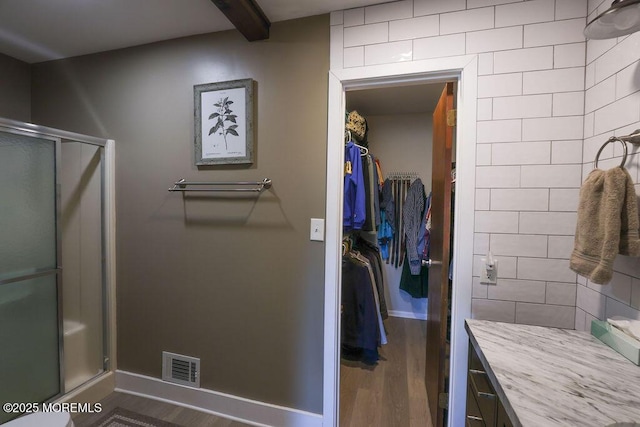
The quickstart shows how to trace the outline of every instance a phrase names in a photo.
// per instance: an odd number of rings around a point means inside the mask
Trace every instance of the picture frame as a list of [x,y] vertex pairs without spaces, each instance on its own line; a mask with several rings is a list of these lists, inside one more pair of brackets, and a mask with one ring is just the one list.
[[201,166],[240,164],[252,164],[254,147],[253,104],[253,79],[236,80],[206,84],[194,85],[195,159],[195,166]]

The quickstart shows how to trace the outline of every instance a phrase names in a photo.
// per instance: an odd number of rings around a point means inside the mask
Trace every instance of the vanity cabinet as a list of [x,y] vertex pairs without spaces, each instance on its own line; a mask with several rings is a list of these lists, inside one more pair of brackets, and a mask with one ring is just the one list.
[[509,419],[503,406],[499,399],[481,362],[471,342],[469,348],[469,354],[467,386],[466,427],[512,427],[513,425]]
[[555,328],[467,319],[465,324],[470,340],[466,415],[465,426],[534,427],[563,427],[567,426],[598,427],[613,425],[640,425],[640,368],[586,332]]

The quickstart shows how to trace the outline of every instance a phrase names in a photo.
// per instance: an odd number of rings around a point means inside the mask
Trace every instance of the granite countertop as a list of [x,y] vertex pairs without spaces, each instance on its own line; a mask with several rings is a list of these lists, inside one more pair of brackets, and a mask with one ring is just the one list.
[[533,427],[570,426],[607,426],[620,422],[640,422],[640,368],[586,332],[553,328],[467,319],[465,324],[471,340],[507,413],[515,426]]

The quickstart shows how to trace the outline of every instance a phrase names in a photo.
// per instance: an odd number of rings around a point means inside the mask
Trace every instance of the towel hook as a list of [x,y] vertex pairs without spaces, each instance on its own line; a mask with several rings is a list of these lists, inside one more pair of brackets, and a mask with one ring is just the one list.
[[621,162],[620,167],[623,167],[625,165],[627,157],[627,153],[628,151],[626,142],[622,139],[618,137],[612,136],[601,146],[596,155],[594,168],[595,166],[596,170],[598,167],[598,163],[599,157],[601,153],[607,144],[612,143],[618,141],[622,144],[623,148],[623,157]]

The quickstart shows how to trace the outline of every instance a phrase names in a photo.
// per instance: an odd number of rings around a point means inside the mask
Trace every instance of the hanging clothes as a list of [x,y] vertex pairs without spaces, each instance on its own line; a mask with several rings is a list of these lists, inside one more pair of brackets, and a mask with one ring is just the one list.
[[[378,359],[378,347],[387,343],[387,339],[383,321],[388,315],[384,295],[381,268],[375,264],[380,262],[378,257],[371,252],[367,255],[352,248],[343,257],[342,294],[342,327],[341,331],[343,356],[353,360],[360,360],[369,364],[375,364]],[[367,250],[363,241],[358,241],[360,249]]]
[[421,269],[422,253],[418,253],[418,246],[419,234],[425,235],[421,227],[424,211],[425,201],[424,186],[418,177],[409,187],[406,198],[403,205],[403,212],[404,234],[406,237],[406,257],[409,262],[409,268],[412,274],[417,275],[421,274]]
[[375,300],[371,288],[369,271],[363,264],[350,257],[343,257],[342,268],[342,285],[341,302],[342,306],[341,335],[341,341],[343,353],[346,357],[362,359],[366,363],[376,364],[378,358],[378,347],[380,343],[380,336],[379,325],[377,320]]
[[355,248],[367,259],[371,265],[374,276],[380,307],[380,312],[382,319],[388,318],[388,312],[384,290],[384,276],[382,270],[382,265],[381,252],[379,248],[361,237],[356,238]]
[[366,217],[362,229],[366,231],[377,231],[375,220],[375,200],[377,192],[375,190],[376,184],[374,180],[374,174],[375,166],[371,156],[368,154],[362,158],[363,173],[365,193],[365,209]]
[[393,181],[388,178],[384,180],[382,188],[382,199],[380,205],[381,212],[384,212],[388,223],[392,230],[394,229],[395,219],[395,204],[393,196]]
[[371,157],[373,164],[373,168],[374,176],[372,188],[373,192],[374,208],[376,230],[380,227],[381,223],[380,208],[380,196],[381,190],[380,173],[380,167],[379,162],[376,158]]
[[391,224],[387,220],[386,216],[387,212],[381,209],[381,222],[377,237],[378,237],[378,245],[380,249],[381,258],[386,261],[388,261],[389,257],[390,246],[393,239],[393,230]]
[[383,345],[387,344],[387,340],[386,333],[383,322],[380,300],[379,291],[376,284],[376,281],[372,266],[368,259],[360,253],[356,251],[351,255],[363,264],[367,270],[369,275],[369,281],[371,294],[374,296],[374,300],[376,308],[376,321],[378,322],[379,342],[382,346]]
[[410,270],[408,259],[403,266],[399,288],[407,293],[414,298],[428,298],[429,276],[429,268],[426,266],[421,266],[419,274],[414,276]]
[[417,251],[420,256],[422,260],[429,260],[430,240],[431,216],[431,207],[432,193],[430,192],[425,202],[425,212],[427,212],[423,216],[422,222],[420,226],[420,231],[418,236]]
[[380,226],[378,230],[378,242],[380,249],[382,259],[388,263],[393,242],[394,234],[394,229],[395,207],[392,190],[393,182],[388,178],[383,181],[381,194],[380,207]]
[[349,141],[345,146],[344,185],[343,206],[343,227],[346,231],[362,229],[366,218],[365,189],[360,148],[355,145],[353,141]]
[[[423,208],[418,217],[420,223],[416,232],[416,236],[415,253],[409,246],[409,234],[407,234],[407,245],[406,262],[404,263],[400,281],[400,289],[406,292],[413,298],[428,298],[429,274],[429,268],[422,265],[422,260],[428,260],[430,248],[431,209],[431,192],[425,200],[424,193],[424,187],[420,181],[413,189],[417,193],[407,197],[407,202],[414,204],[412,208],[408,206],[404,213],[408,215],[412,209],[420,208],[421,202],[411,199],[417,194],[422,201]],[[409,256],[413,251],[416,261],[410,261]],[[407,219],[407,223],[412,223],[413,220]],[[416,275],[416,265],[418,266]]]

